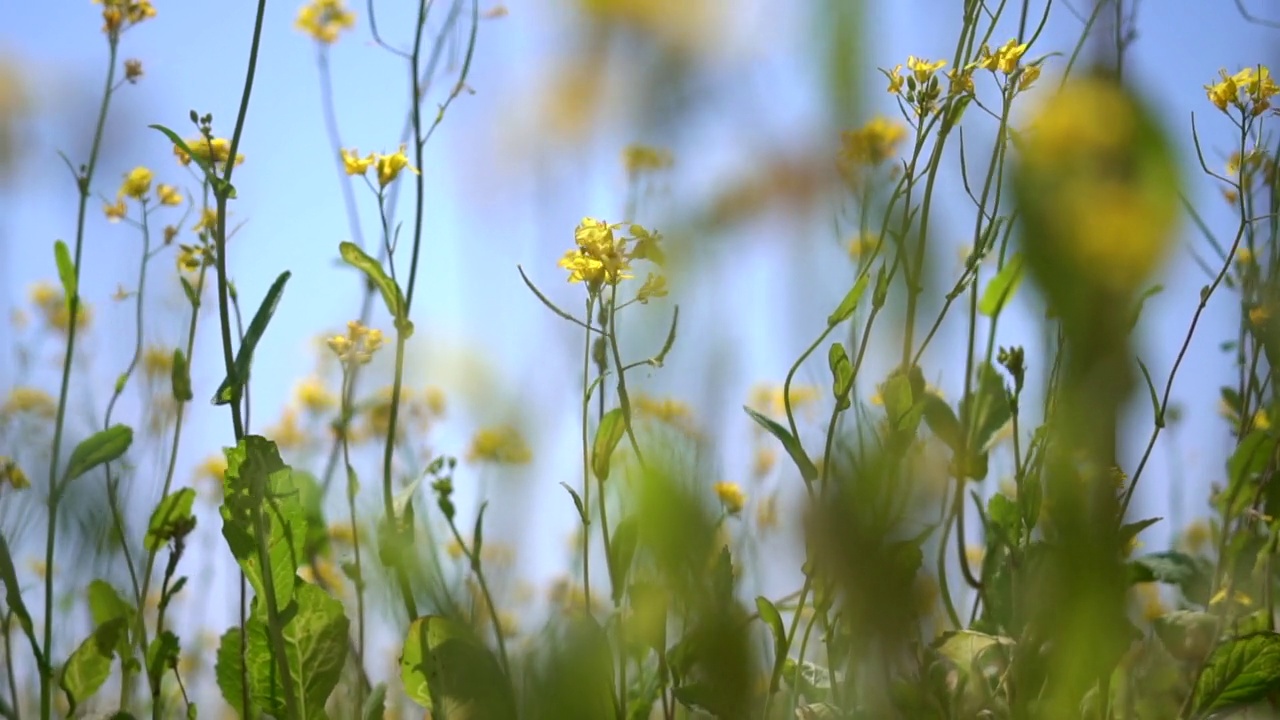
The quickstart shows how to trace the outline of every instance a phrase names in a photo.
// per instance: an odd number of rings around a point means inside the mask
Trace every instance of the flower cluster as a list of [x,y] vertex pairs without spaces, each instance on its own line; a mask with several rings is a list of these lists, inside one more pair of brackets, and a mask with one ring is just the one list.
[[857,178],[858,167],[877,167],[896,154],[899,146],[907,136],[907,130],[902,124],[881,116],[875,116],[860,128],[842,132],[840,148],[837,153],[837,166],[841,174],[847,181],[854,182]]
[[905,77],[901,76],[902,64],[897,65],[891,70],[881,70],[889,80],[888,93],[903,97],[916,114],[921,117],[931,114],[936,107],[941,94],[940,86],[936,76],[937,71],[946,66],[946,60],[931,61],[909,55],[907,64],[910,74]]
[[[660,244],[662,236],[637,224],[629,224],[629,236],[621,236],[616,232],[624,223],[610,223],[590,217],[583,219],[575,230],[575,248],[567,251],[558,264],[569,273],[569,283],[587,283],[589,292],[595,294],[605,285],[616,286],[621,280],[633,278],[631,263],[635,260],[647,260],[661,266],[665,260]],[[644,302],[653,297],[661,297],[667,295],[665,278],[651,273],[641,289],[640,301]]]
[[1233,106],[1249,117],[1256,117],[1271,107],[1270,98],[1280,92],[1267,66],[1245,67],[1233,75],[1228,75],[1225,69],[1220,70],[1220,80],[1216,83],[1204,86],[1208,98],[1220,111],[1227,113],[1229,106]]
[[401,144],[397,152],[391,154],[373,153],[361,157],[356,149],[342,149],[340,152],[347,175],[364,175],[370,167],[375,167],[380,187],[384,188],[396,179],[403,170],[407,169],[418,175],[419,170],[410,165],[406,152],[406,145]]
[[357,321],[349,321],[347,334],[330,337],[327,341],[327,345],[338,357],[345,367],[360,364],[366,364],[371,360],[373,353],[383,346],[385,340],[381,331],[373,328],[369,328]]
[[647,146],[637,144],[633,144],[626,147],[623,152],[623,163],[628,175],[635,176],[645,172],[652,172],[666,169],[672,166],[673,160],[671,153],[667,151]]
[[102,15],[104,22],[102,31],[110,36],[118,36],[123,30],[156,16],[156,11],[150,0],[94,0],[95,4],[103,5]]
[[505,425],[480,429],[473,437],[467,456],[468,461],[516,465],[529,463],[532,459],[532,452],[521,433],[514,427]]
[[[1022,66],[1021,61],[1029,45],[1012,39],[994,50],[985,44],[981,47],[977,59],[961,68],[956,68],[946,73],[950,83],[949,95],[970,95],[974,92],[973,71],[987,70],[1011,80],[1016,78],[1015,88],[1019,92],[1029,89],[1041,75],[1041,59]],[[889,81],[887,91],[891,94],[901,96],[918,116],[924,117],[936,110],[942,94],[936,73],[947,65],[945,60],[931,61],[909,55],[907,65],[909,75],[903,76],[900,63],[890,70],[880,69]]]
[[316,41],[326,44],[332,44],[337,41],[341,31],[353,28],[355,24],[355,15],[345,7],[343,0],[314,0],[299,10],[295,23],[296,28],[312,36]]
[[[32,287],[30,293],[30,301],[44,321],[51,327],[64,332],[69,328],[70,313],[68,300],[61,288],[47,281],[41,281]],[[77,311],[76,324],[78,330],[83,330],[90,324],[90,306],[81,297]]]
[[[225,138],[202,136],[197,138],[189,139],[185,141],[190,153],[175,144],[174,153],[180,163],[185,166],[190,164],[193,156],[198,160],[212,165],[216,172],[228,161],[230,154],[230,141]],[[245,162],[243,153],[237,153],[235,160],[237,166]]]
[[[139,166],[125,174],[114,203],[104,203],[103,211],[109,221],[115,222],[126,217],[128,212],[126,200],[132,199],[145,205],[149,201],[154,175],[150,169],[144,166]],[[183,199],[181,192],[173,186],[161,183],[156,186],[156,195],[161,205],[172,206],[182,205]]]

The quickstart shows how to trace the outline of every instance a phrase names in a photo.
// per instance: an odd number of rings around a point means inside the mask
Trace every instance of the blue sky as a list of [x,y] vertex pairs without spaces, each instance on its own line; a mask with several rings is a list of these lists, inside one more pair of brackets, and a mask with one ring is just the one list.
[[[823,3],[739,2],[683,99],[695,110],[672,124],[624,117],[629,95],[627,54],[617,54],[605,127],[581,143],[558,141],[539,133],[537,101],[546,82],[573,55],[581,19],[569,1],[510,2],[508,17],[483,21],[469,85],[426,150],[427,216],[409,383],[442,385],[452,398],[453,421],[433,441],[440,451],[461,454],[474,427],[520,415],[535,447],[555,447],[527,470],[492,473],[484,480],[498,499],[490,518],[544,577],[557,572],[573,507],[556,486],[573,462],[574,369],[581,338],[531,297],[515,270],[519,263],[554,300],[575,309],[581,299],[555,266],[583,215],[622,220],[625,183],[618,152],[632,140],[672,148],[678,167],[644,200],[639,221],[658,223],[675,201],[703,195],[759,162],[761,153],[828,146],[833,153],[839,132],[826,115],[813,40]],[[294,276],[256,359],[253,393],[257,429],[270,424],[314,361],[314,336],[339,328],[358,311],[359,285],[353,272],[336,267],[337,243],[350,237],[321,120],[315,45],[292,27],[297,4],[269,3],[264,43],[236,181],[233,221],[248,221],[230,245],[230,270],[250,311],[280,271]],[[727,238],[689,238],[694,257],[714,265],[675,285],[683,330],[666,368],[632,381],[654,394],[679,394],[697,402],[704,426],[723,429],[726,446],[747,440],[750,425],[739,409],[753,383],[780,380],[847,287],[849,271],[827,212],[802,223],[770,217]],[[31,281],[54,277],[51,245],[74,234],[74,186],[56,151],[78,162],[85,156],[106,55],[97,9],[87,2],[16,3],[0,33],[0,56],[20,63],[37,110],[27,124],[19,181],[0,190],[0,312],[22,303]],[[121,56],[142,58],[146,76],[117,94],[95,192],[112,195],[122,174],[139,163],[156,169],[158,181],[194,186],[149,123],[162,123],[188,134],[187,111],[213,112],[218,134],[228,134],[237,109],[254,3],[160,2],[156,19],[126,33]],[[1127,69],[1183,152],[1187,189],[1209,225],[1225,236],[1234,229],[1233,215],[1190,155],[1190,117],[1195,113],[1208,159],[1216,168],[1224,164],[1232,127],[1207,101],[1201,89],[1219,70],[1270,61],[1276,31],[1249,25],[1227,3],[1165,0],[1143,3]],[[1152,514],[1166,515],[1169,488],[1184,483],[1185,518],[1203,505],[1208,481],[1221,477],[1229,433],[1216,415],[1217,387],[1232,376],[1227,359],[1215,347],[1235,331],[1235,299],[1223,291],[1211,304],[1173,394],[1189,420],[1164,438],[1145,477],[1141,504]],[[403,122],[405,83],[400,61],[369,42],[363,2],[356,31],[330,51],[343,143],[367,151],[393,151]],[[129,355],[130,310],[109,300],[119,281],[129,285],[136,269],[138,237],[124,225],[109,225],[96,210],[89,219],[83,292],[100,314],[89,344],[95,396],[103,399]],[[952,54],[961,3],[954,0],[868,1],[864,114],[896,112],[874,67]],[[1140,353],[1162,386],[1205,280],[1183,250],[1170,262],[1164,293],[1148,304]],[[226,412],[202,404],[221,377],[216,364],[196,365],[197,398],[178,476],[232,439]],[[1082,26],[1060,1],[1033,56],[1071,48]],[[938,242],[963,244],[973,222],[957,181],[945,188],[936,222],[954,220],[956,229]],[[670,303],[642,309],[655,320],[636,325],[636,352],[650,352],[665,329]],[[1036,310],[1021,306],[1001,331],[1001,342],[1039,346],[1030,325]],[[174,343],[182,329],[175,313],[155,313],[147,340]],[[946,328],[926,368],[946,368],[960,335]],[[379,5],[381,29],[405,47],[405,22]],[[1142,441],[1151,426],[1146,398],[1137,395],[1133,417]],[[973,121],[965,141],[989,147],[993,127]],[[952,370],[927,373],[955,398],[961,380]],[[375,231],[373,204],[358,184],[366,237]],[[214,339],[210,317],[195,355],[209,361]],[[747,458],[728,456],[724,475],[741,474]],[[821,360],[801,376],[823,384]],[[999,43],[1016,31],[1008,22],[994,36]],[[1051,78],[1066,62],[1058,56],[1046,67]],[[458,480],[474,485],[476,473],[466,469]],[[374,326],[391,329],[380,309]],[[0,376],[15,367],[3,356]],[[1183,244],[1203,246],[1189,231]],[[153,268],[173,268],[166,255]]]

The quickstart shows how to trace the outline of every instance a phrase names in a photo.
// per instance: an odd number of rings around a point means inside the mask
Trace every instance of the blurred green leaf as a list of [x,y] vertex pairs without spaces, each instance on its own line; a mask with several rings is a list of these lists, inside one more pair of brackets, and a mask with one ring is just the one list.
[[98,626],[69,657],[61,671],[60,686],[66,693],[72,713],[82,703],[98,691],[108,678],[116,648],[122,634],[127,632],[127,620],[121,616]]
[[54,245],[55,259],[58,274],[64,293],[64,306],[70,311],[72,300],[77,297],[78,291],[75,266],[72,259],[67,244],[61,240],[57,240]]
[[763,596],[757,596],[756,601],[756,606],[762,621],[769,629],[773,640],[774,652],[774,665],[771,673],[770,692],[776,692],[781,675],[788,653],[788,646],[785,629],[781,615],[771,601]]
[[743,406],[746,413],[758,424],[779,440],[796,465],[805,481],[810,483],[818,478],[817,468],[809,458],[799,441],[783,426],[753,409]]
[[172,360],[171,377],[171,383],[173,398],[179,402],[187,402],[193,398],[189,365],[186,358],[181,349],[175,348]]
[[[295,577],[292,594],[294,603],[282,628],[287,661],[297,696],[297,705],[307,718],[323,718],[325,704],[340,678],[347,656],[349,623],[341,603],[317,586]],[[248,665],[250,690],[256,704],[266,712],[278,717],[286,717],[287,707],[284,690],[271,644],[265,609],[260,599],[256,599],[246,626],[247,642],[246,661]]]
[[38,665],[43,668],[46,663],[35,636],[32,621],[21,594],[21,587],[19,583],[9,546],[2,533],[0,533],[0,577],[3,581],[5,589],[5,599],[7,607],[17,619],[29,641],[33,652],[36,656]]
[[1165,422],[1157,392],[1148,369],[1141,359],[1137,360],[1144,379],[1149,395],[1153,410],[1155,426],[1162,429],[1165,426]]
[[1150,518],[1125,524],[1120,529],[1119,538],[1119,542],[1122,547],[1126,547],[1139,535],[1141,531],[1159,522],[1162,518]]
[[144,541],[145,548],[150,551],[158,551],[178,533],[185,533],[195,526],[196,519],[191,513],[196,494],[194,488],[186,487],[161,498],[152,513]]
[[865,292],[869,281],[869,273],[863,272],[859,276],[854,284],[846,294],[837,308],[827,319],[828,328],[832,328],[851,317],[855,311],[858,303]]
[[148,675],[153,687],[160,687],[160,679],[168,669],[176,668],[180,652],[180,640],[172,631],[166,630],[152,640],[147,650],[146,664]]
[[1263,632],[1228,640],[1217,647],[1207,658],[1193,689],[1190,704],[1192,718],[1206,718],[1216,713],[1257,701],[1280,688],[1280,634]]
[[100,465],[113,461],[123,456],[130,446],[133,438],[133,430],[126,425],[118,424],[97,432],[79,443],[72,452],[64,474],[64,483],[74,480]]
[[592,471],[596,478],[603,482],[608,479],[611,457],[618,443],[625,434],[626,426],[625,414],[621,408],[613,408],[602,417],[593,442],[591,454],[591,463]]
[[1023,278],[1023,265],[1021,255],[1016,253],[1006,259],[1004,265],[988,283],[979,300],[979,312],[984,316],[993,317],[999,314],[1002,310],[1013,298]]
[[419,618],[412,622],[407,632],[400,659],[400,674],[406,694],[415,703],[434,712],[443,712],[445,717],[478,720],[515,718],[514,704],[509,685],[495,657],[467,625],[445,617],[432,615]]
[[1168,651],[1177,659],[1198,664],[1203,660],[1215,644],[1218,636],[1219,618],[1213,614],[1199,611],[1181,610],[1168,613],[1153,620],[1153,627],[1157,636]]
[[1191,581],[1200,573],[1194,558],[1183,553],[1175,551],[1165,551],[1142,556],[1129,563],[1131,582],[1157,582],[1182,586]]
[[954,412],[947,402],[934,393],[926,392],[922,400],[923,406],[923,418],[932,432],[957,455],[962,455],[965,451],[962,435],[962,431],[959,421]]
[[614,530],[610,545],[611,559],[609,566],[611,576],[612,598],[615,605],[620,605],[625,595],[629,573],[635,553],[638,541],[639,522],[635,516],[628,516],[619,522]]
[[282,272],[269,289],[246,331],[242,342],[236,354],[234,364],[234,376],[225,377],[215,394],[212,402],[216,405],[226,405],[239,397],[243,388],[248,382],[254,352],[276,310],[285,285],[291,276],[291,271]]
[[383,720],[385,715],[385,703],[387,688],[386,683],[380,682],[373,689],[371,693],[365,700],[361,714],[361,720]]
[[851,407],[851,401],[850,397],[854,379],[854,370],[851,362],[842,343],[833,343],[830,347],[828,355],[829,365],[833,379],[833,395],[835,400],[837,413]]

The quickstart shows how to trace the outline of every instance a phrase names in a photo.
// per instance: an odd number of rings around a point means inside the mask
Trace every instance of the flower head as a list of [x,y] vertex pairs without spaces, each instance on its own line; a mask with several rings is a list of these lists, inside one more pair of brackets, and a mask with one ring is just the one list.
[[135,84],[144,75],[142,61],[138,59],[127,59],[124,64],[125,76],[126,81]]
[[717,482],[714,486],[714,490],[723,507],[728,514],[733,515],[740,513],[745,506],[746,502],[746,496],[742,489],[737,483],[729,482]]
[[330,44],[336,42],[341,31],[353,28],[355,24],[355,15],[345,7],[343,0],[313,0],[299,10],[294,27],[305,32],[321,43]]
[[504,425],[481,429],[473,436],[467,457],[471,462],[488,462],[500,464],[528,464],[532,458],[532,452],[519,431],[513,427]]
[[94,0],[95,4],[103,5],[102,16],[104,21],[103,32],[109,35],[116,36],[129,27],[154,17],[157,13],[150,0]]
[[328,347],[336,354],[345,366],[350,366],[358,364],[367,364],[371,359],[373,354],[384,345],[385,339],[380,330],[366,327],[359,322],[353,320],[348,323],[348,331],[346,335],[336,335],[327,340]]
[[144,199],[150,191],[153,178],[153,172],[144,166],[137,166],[126,175],[118,194],[118,198],[129,197],[140,201]]
[[340,154],[344,165],[344,169],[347,175],[362,175],[366,173],[368,169],[375,161],[375,156],[371,153],[363,157],[360,156],[357,150],[340,149]]
[[159,183],[156,188],[157,196],[161,205],[172,206],[182,205],[183,197],[180,191],[176,187],[163,183]]
[[[210,138],[201,136],[193,139],[187,139],[186,143],[191,152],[189,154],[179,146],[175,145],[174,154],[182,165],[189,165],[193,155],[197,159],[206,163],[211,163],[216,170],[229,159],[230,151],[230,141],[225,138],[214,137]],[[245,161],[243,153],[237,153],[234,164],[239,165]]]
[[673,161],[671,154],[667,151],[647,146],[637,144],[633,144],[626,147],[623,152],[623,162],[628,174],[633,176],[644,172],[662,170],[670,167]]
[[1257,116],[1271,107],[1270,98],[1280,92],[1267,66],[1259,65],[1255,67],[1245,67],[1233,75],[1228,75],[1224,68],[1219,71],[1219,82],[1204,86],[1208,98],[1220,111],[1227,112],[1229,106],[1233,106],[1252,116]]
[[1016,39],[1011,39],[993,53],[984,45],[981,49],[977,66],[981,68],[1010,75],[1016,70],[1019,61],[1029,46],[1025,43],[1017,43]]
[[418,170],[410,165],[406,152],[406,147],[403,143],[397,152],[390,154],[376,154],[374,161],[380,186],[384,188],[397,178],[403,170],[407,169],[414,173],[419,174]]
[[883,116],[875,116],[860,128],[841,133],[841,146],[837,156],[837,162],[843,172],[851,171],[854,165],[878,166],[897,153],[898,147],[907,135],[907,129],[900,123],[892,121]]

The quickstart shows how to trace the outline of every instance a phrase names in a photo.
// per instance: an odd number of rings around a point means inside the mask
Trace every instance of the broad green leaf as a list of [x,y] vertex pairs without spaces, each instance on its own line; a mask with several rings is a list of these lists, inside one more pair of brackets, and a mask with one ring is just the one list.
[[412,701],[425,708],[443,712],[445,717],[513,719],[515,714],[510,688],[495,657],[467,625],[441,616],[426,616],[414,620],[410,625],[401,653],[400,672],[405,692]]
[[1225,641],[1210,653],[1193,688],[1190,703],[1192,717],[1205,718],[1222,711],[1255,702],[1280,688],[1280,633],[1261,632]]
[[869,281],[869,274],[864,271],[858,278],[852,288],[848,291],[835,311],[828,317],[827,322],[829,328],[834,327],[852,316],[856,309],[857,305],[865,291]]
[[251,435],[244,438],[237,446],[226,451],[228,465],[224,480],[224,500],[220,510],[223,521],[223,534],[232,553],[259,597],[269,596],[259,551],[258,536],[260,526],[266,533],[265,541],[271,582],[277,607],[285,608],[291,600],[297,569],[307,561],[303,552],[307,531],[305,515],[291,469],[282,462],[275,444],[261,436]]
[[261,712],[251,692],[248,697],[249,711],[247,715],[242,712],[246,690],[243,682],[244,676],[240,628],[232,627],[223,634],[216,654],[215,669],[216,682],[225,702],[244,718],[257,718]]
[[606,481],[609,474],[611,457],[617,445],[625,434],[626,426],[626,420],[622,408],[614,408],[603,416],[597,429],[592,446],[591,457],[592,473],[602,482]]
[[69,657],[62,669],[60,686],[66,694],[72,711],[96,692],[108,678],[116,648],[119,644],[121,635],[127,632],[127,620],[121,616],[97,627]]
[[[324,705],[338,682],[347,657],[349,623],[341,603],[316,586],[295,578],[296,585],[294,590],[295,610],[283,627],[286,658],[298,697],[297,704],[307,718],[324,718]],[[285,717],[287,705],[269,635],[266,613],[261,602],[256,601],[247,623],[247,658],[250,688],[255,702],[265,711],[278,717]]]
[[413,324],[408,320],[405,297],[399,286],[384,270],[379,262],[367,254],[358,246],[353,243],[344,241],[340,244],[339,248],[342,259],[350,265],[363,272],[370,282],[379,289],[389,314],[395,319],[397,328],[407,337],[413,333]]
[[960,424],[954,412],[947,402],[933,392],[926,392],[922,400],[924,412],[923,417],[930,430],[951,449],[954,454],[962,455],[965,451]]
[[1215,644],[1219,633],[1219,617],[1207,612],[1179,610],[1171,612],[1156,618],[1153,622],[1153,628],[1164,646],[1174,657],[1184,661],[1198,664],[1203,661]]
[[181,349],[175,348],[173,358],[171,372],[171,382],[173,397],[179,402],[187,402],[193,398],[189,365],[186,358]]
[[194,528],[196,520],[192,513],[192,509],[196,494],[194,489],[187,487],[161,498],[152,513],[144,541],[145,548],[150,551],[157,551],[164,546],[174,537],[179,534],[184,534]]
[[969,630],[945,632],[934,644],[934,648],[943,656],[955,663],[958,668],[967,675],[983,675],[989,662],[1006,660],[1000,656],[1013,647],[1014,641],[1006,637],[991,635]]
[[1276,449],[1277,440],[1264,430],[1255,430],[1242,439],[1229,459],[1227,465],[1229,482],[1233,484],[1241,482],[1250,482],[1266,469]]
[[997,369],[989,363],[983,363],[978,371],[977,386],[961,405],[961,418],[967,422],[970,433],[968,446],[971,454],[975,456],[989,451],[998,433],[1012,420],[1012,412],[1003,378]]
[[[591,616],[580,609],[570,610],[567,616],[554,619],[539,637],[540,641],[530,660],[527,686],[530,690],[524,712],[530,718],[618,718],[618,708],[615,703],[614,658],[606,633]],[[488,717],[477,712],[466,717]]]
[[808,700],[826,701],[830,694],[832,683],[831,672],[827,669],[807,661],[799,663],[789,658],[785,661],[782,675],[792,687],[798,687]]
[[817,468],[810,459],[798,439],[791,435],[787,429],[775,421],[760,413],[744,405],[745,412],[758,424],[779,440],[799,470],[805,482],[811,482],[817,479],[818,475]]
[[117,424],[94,434],[79,443],[72,452],[64,476],[64,483],[79,477],[100,465],[113,461],[121,457],[130,447],[133,437],[133,430],[124,424]]
[[629,516],[619,522],[614,530],[610,545],[611,556],[609,569],[611,577],[612,598],[619,607],[626,591],[627,580],[637,545],[639,524],[636,516]]
[[854,372],[852,364],[842,343],[833,343],[830,347],[828,355],[829,365],[832,374],[833,382],[832,389],[837,411],[845,410],[851,406],[851,394],[854,378]]
[[247,329],[234,361],[234,376],[225,377],[212,400],[214,405],[226,405],[238,398],[243,388],[248,381],[254,352],[276,310],[285,285],[291,276],[291,272],[285,271],[279,275],[268,291]]
[[773,640],[774,652],[774,664],[771,675],[770,692],[776,692],[781,675],[789,650],[785,627],[780,613],[769,599],[763,596],[758,596],[755,601],[761,620],[769,629]]
[[1139,535],[1141,531],[1159,522],[1162,518],[1150,518],[1125,524],[1121,526],[1119,536],[1119,542],[1122,547],[1126,546]]
[[87,593],[93,627],[99,627],[120,617],[126,621],[126,632],[120,633],[118,645],[115,649],[117,655],[123,660],[132,659],[132,652],[127,629],[131,627],[136,616],[136,609],[121,598],[114,587],[103,580],[95,579],[89,585]]
[[69,312],[72,301],[78,294],[76,270],[67,245],[61,240],[57,240],[54,246],[56,264],[58,275],[64,291],[64,303]]
[[1015,254],[1007,259],[1004,265],[988,283],[979,301],[979,311],[983,316],[992,317],[1000,313],[1013,297],[1022,281],[1023,273],[1023,267],[1021,255]]
[[1199,569],[1193,557],[1174,550],[1143,555],[1129,563],[1131,582],[1157,582],[1182,586],[1189,582],[1199,574]]
[[996,493],[988,500],[986,515],[988,532],[992,532],[1003,542],[1012,547],[1016,545],[1020,536],[1020,529],[1022,520],[1021,513],[1016,503],[1002,493]]
[[361,720],[383,720],[385,715],[385,704],[387,689],[386,683],[379,682],[373,689],[371,693],[365,700],[361,713]]

